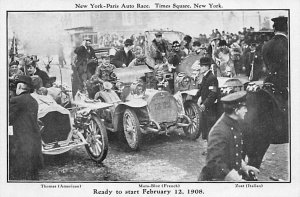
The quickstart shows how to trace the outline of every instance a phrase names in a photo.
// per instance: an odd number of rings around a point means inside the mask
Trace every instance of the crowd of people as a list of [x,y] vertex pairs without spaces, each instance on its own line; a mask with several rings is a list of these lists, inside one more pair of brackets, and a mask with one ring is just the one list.
[[[102,47],[121,47],[123,46],[126,39],[124,35],[121,35],[117,33],[109,34],[110,33],[106,33],[104,34],[100,34],[99,41],[99,46]],[[135,46],[142,46],[145,40],[145,37],[141,34],[143,33],[138,33],[140,34],[132,34],[130,37],[131,40],[133,40]]]
[[[101,66],[121,68],[138,65],[142,62],[154,69],[167,65],[167,71],[178,74],[182,68],[181,64],[184,59],[189,59],[193,69],[198,70],[201,75],[198,97],[198,103],[199,109],[205,119],[210,110],[214,110],[213,105],[218,98],[218,83],[217,76],[230,77],[243,74],[247,76],[250,81],[266,78],[265,81],[272,83],[279,87],[282,91],[288,87],[287,80],[287,43],[286,34],[287,30],[286,19],[274,19],[275,37],[270,41],[264,40],[260,43],[246,38],[253,29],[245,30],[237,34],[221,33],[216,28],[208,39],[205,34],[200,34],[199,39],[194,39],[187,34],[182,41],[174,40],[170,49],[169,44],[163,38],[163,32],[157,32],[150,46],[149,56],[145,57],[141,46],[145,38],[141,35],[126,39],[115,34],[104,34],[100,39],[103,46],[123,46],[109,61],[109,56],[104,57],[99,68],[94,49],[90,46],[91,42],[90,38],[85,38],[81,46],[75,49],[76,59],[73,69],[73,79],[78,81],[77,85],[72,84],[73,95],[78,90],[83,91],[88,84],[93,84],[95,80],[102,80]],[[36,100],[30,95],[32,80],[30,76],[38,75],[41,80],[41,87],[51,87],[51,81],[47,73],[37,67],[37,57],[33,56],[23,61],[24,66],[19,66],[19,62],[12,61],[9,66],[9,78],[13,80],[16,87],[10,91],[11,96],[9,121],[14,131],[10,139],[9,163],[11,179],[37,179],[38,170],[42,163],[40,147],[41,143],[41,138],[37,124],[38,105]],[[220,100],[224,103],[225,112],[213,127],[204,119],[202,138],[208,142],[207,149],[207,161],[198,180],[206,181],[217,180],[241,181],[242,177],[239,171],[241,170],[247,173],[251,170],[257,173],[258,169],[246,164],[242,155],[242,131],[240,123],[244,118],[247,108],[245,104],[245,91],[224,97]],[[280,49],[275,47],[278,43],[282,45]],[[169,82],[174,85],[174,80]],[[279,56],[284,53],[284,57]]]

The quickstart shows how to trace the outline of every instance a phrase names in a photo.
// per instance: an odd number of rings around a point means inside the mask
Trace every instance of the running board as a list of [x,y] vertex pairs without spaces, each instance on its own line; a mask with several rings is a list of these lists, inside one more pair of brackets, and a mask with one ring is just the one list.
[[79,141],[81,142],[70,141],[70,143],[65,145],[59,145],[58,143],[52,144],[54,143],[50,144],[52,145],[46,144],[46,147],[42,146],[42,153],[44,154],[48,154],[52,155],[59,154],[63,153],[75,147],[76,147],[88,144],[89,143],[85,142]]

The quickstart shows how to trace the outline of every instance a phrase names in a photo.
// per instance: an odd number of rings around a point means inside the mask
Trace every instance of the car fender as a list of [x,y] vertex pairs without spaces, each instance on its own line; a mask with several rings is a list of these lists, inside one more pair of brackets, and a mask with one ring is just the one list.
[[143,108],[147,106],[147,102],[145,100],[141,99],[134,99],[127,102],[121,103],[118,104],[115,109],[113,114],[113,118],[114,132],[120,131],[123,129],[123,125],[122,121],[123,121],[122,119],[124,111],[128,108],[132,108],[137,110],[138,109]]

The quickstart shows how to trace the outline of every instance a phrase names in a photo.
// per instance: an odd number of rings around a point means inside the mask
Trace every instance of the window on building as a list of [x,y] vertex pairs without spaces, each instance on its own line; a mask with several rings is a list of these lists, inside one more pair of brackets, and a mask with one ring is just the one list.
[[96,32],[92,32],[94,33],[86,33],[82,34],[82,38],[89,37],[91,39],[91,43],[92,45],[97,44],[98,44],[98,37]]

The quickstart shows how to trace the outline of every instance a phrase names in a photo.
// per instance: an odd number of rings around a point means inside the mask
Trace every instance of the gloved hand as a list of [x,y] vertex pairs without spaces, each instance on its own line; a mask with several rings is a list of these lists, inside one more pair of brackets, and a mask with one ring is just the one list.
[[204,104],[201,104],[199,108],[201,112],[204,112],[205,110],[206,109]]
[[250,175],[248,174],[249,170],[252,170],[255,174],[255,175],[259,174],[260,171],[258,171],[260,170],[252,166],[248,165],[242,160],[242,162],[241,167],[244,172],[246,172],[247,175]]
[[248,176],[249,174],[248,175],[249,170],[252,170],[255,174],[255,175],[259,174],[260,171],[258,171],[260,170],[252,166],[246,165],[242,167],[242,170],[246,172]]
[[242,179],[242,175],[238,174],[238,172],[234,169],[233,169],[226,175],[224,180],[227,181],[235,181],[237,182],[242,181],[246,181]]

